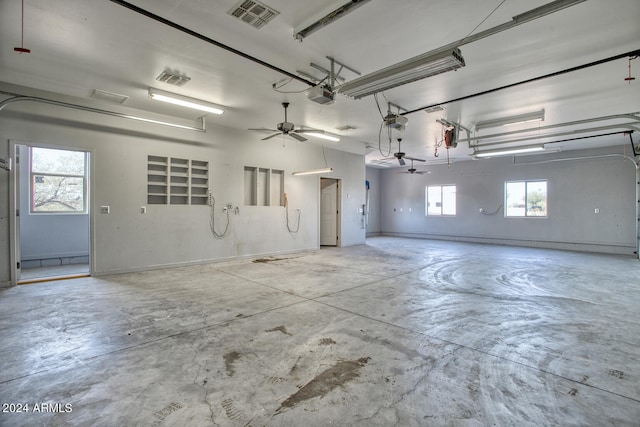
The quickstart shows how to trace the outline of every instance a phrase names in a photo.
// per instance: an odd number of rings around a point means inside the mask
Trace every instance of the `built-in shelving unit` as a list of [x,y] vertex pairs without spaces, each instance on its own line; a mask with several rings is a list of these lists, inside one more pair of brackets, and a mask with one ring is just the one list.
[[249,166],[244,166],[244,204],[247,206],[284,206],[284,171],[272,169]]
[[190,196],[190,203],[193,205],[207,205],[209,185],[208,178],[208,162],[193,160],[191,161],[190,180],[190,187],[191,191]]
[[149,155],[147,163],[147,204],[193,205],[207,205],[209,184],[208,179],[208,162],[196,160]]
[[164,157],[149,155],[147,165],[147,204],[168,204],[168,179],[169,175],[168,170],[168,158]]

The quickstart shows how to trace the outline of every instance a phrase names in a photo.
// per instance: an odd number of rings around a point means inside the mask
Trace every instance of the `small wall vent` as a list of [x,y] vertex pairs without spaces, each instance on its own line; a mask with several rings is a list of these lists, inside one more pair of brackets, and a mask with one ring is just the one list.
[[260,2],[252,0],[242,0],[227,12],[228,14],[235,17],[257,29],[261,28],[280,14],[274,9]]

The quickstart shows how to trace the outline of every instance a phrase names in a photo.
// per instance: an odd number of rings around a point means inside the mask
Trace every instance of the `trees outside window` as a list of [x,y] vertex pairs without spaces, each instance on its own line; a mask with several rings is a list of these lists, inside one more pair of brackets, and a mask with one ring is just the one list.
[[31,181],[31,213],[87,213],[86,203],[87,187],[87,153],[78,151],[30,147]]

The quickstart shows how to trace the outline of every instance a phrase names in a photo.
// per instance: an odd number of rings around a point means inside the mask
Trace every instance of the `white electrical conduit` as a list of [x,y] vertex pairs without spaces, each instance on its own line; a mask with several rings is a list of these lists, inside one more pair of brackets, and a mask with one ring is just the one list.
[[204,116],[198,119],[201,123],[201,127],[194,127],[156,120],[112,111],[99,109],[65,102],[30,96],[25,96],[12,94],[0,91],[3,94],[14,95],[14,97],[3,100],[0,104],[0,112],[8,105],[15,102],[26,101],[37,102],[74,109],[100,114],[149,123],[202,132],[206,132]]
[[[613,129],[623,129],[640,132],[640,126],[637,126],[633,123],[626,123],[624,124],[603,126],[556,133],[552,134],[536,135],[528,137],[500,141],[481,144],[469,144],[469,148],[480,149],[496,146],[501,146],[507,144],[527,141],[532,140],[540,140],[550,138],[560,137],[584,133],[595,132]],[[551,145],[555,141],[550,141],[546,143]]]
[[[640,117],[638,112],[633,113],[613,115],[594,118],[568,122],[544,126],[530,128],[494,134],[479,136],[469,137],[466,139],[459,139],[458,142],[468,142],[470,147],[474,146],[471,142],[492,138],[497,138],[531,132],[534,132],[562,127],[594,123],[592,122],[620,119],[629,119],[640,123]],[[621,127],[625,126],[624,124],[618,126]],[[631,126],[634,124],[625,124]],[[634,127],[630,129],[636,130]]]

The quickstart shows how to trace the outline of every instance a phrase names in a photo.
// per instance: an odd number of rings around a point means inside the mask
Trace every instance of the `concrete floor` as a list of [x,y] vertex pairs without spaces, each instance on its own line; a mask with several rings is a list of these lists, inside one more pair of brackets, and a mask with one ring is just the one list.
[[111,276],[26,285],[0,291],[0,397],[5,411],[18,410],[9,404],[29,404],[28,413],[0,413],[0,426],[68,425],[73,426],[510,426],[613,426],[640,425],[640,261],[627,257],[396,238],[372,238],[366,246],[328,249],[255,262],[247,260]]

